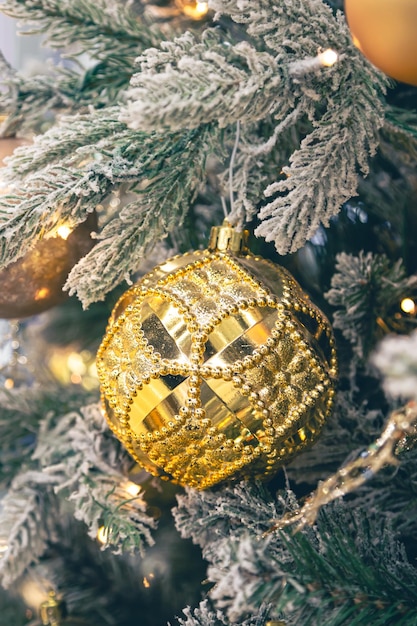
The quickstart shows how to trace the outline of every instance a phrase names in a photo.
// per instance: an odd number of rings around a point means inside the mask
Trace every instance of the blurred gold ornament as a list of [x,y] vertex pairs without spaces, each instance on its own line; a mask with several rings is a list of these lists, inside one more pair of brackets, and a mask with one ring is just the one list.
[[67,298],[67,294],[62,289],[68,275],[75,264],[86,254],[90,251],[94,244],[91,234],[97,227],[97,219],[95,214],[90,214],[84,223],[79,224],[66,238],[59,236],[59,228],[56,236],[39,240],[24,256],[0,270],[0,318],[8,319],[15,318],[22,318],[40,313],[62,302]]
[[389,76],[397,80],[417,86],[417,0],[345,0],[345,12],[354,43],[371,62]]
[[122,296],[112,313],[106,335],[98,352],[97,365],[105,414],[112,430],[138,462],[152,474],[197,488],[206,488],[232,476],[267,478],[317,437],[332,407],[337,366],[333,335],[328,321],[285,269],[249,252],[246,246],[248,231],[238,232],[225,223],[222,227],[213,229],[208,249],[175,257],[154,269]]
[[40,609],[40,616],[41,622],[43,626],[59,626],[62,622],[62,617],[61,604],[57,599],[54,591],[51,591],[48,596],[48,599],[41,604]]
[[[91,232],[97,229],[97,218],[95,214],[91,214],[86,220],[72,231],[68,224],[63,224],[58,227],[55,236],[40,240],[24,256],[0,270],[0,318],[7,319],[22,318],[42,312],[65,300],[68,295],[61,290],[72,267],[93,247],[94,242],[91,238]],[[27,144],[27,140],[11,137],[0,139],[0,162],[4,163],[3,158],[11,156],[17,147]],[[1,187],[1,170],[0,172],[0,195],[8,192],[7,187]]]
[[209,9],[207,1],[189,0],[175,0],[176,5],[185,16],[194,20],[199,20],[204,18],[207,16]]
[[41,603],[39,610],[39,620],[30,623],[28,626],[90,626],[84,620],[76,617],[66,616],[65,605],[62,601],[58,599],[54,591],[50,591],[46,600]]

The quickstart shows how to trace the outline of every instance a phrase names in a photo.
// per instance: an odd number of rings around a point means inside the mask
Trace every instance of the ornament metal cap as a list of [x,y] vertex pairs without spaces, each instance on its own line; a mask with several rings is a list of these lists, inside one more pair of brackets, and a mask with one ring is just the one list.
[[41,624],[44,626],[60,626],[62,617],[61,607],[61,603],[57,599],[56,595],[54,591],[50,591],[48,595],[48,599],[41,604],[40,609],[40,614]]
[[249,251],[248,245],[249,231],[247,230],[238,231],[225,219],[221,226],[212,227],[208,247],[209,252],[224,252],[229,251],[239,255],[240,254],[247,254]]

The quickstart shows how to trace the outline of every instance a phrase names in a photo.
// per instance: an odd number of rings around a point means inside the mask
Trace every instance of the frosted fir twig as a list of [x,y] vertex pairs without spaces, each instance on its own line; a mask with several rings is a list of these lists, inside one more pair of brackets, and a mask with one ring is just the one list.
[[[188,607],[183,610],[183,613],[186,619],[177,616],[176,620],[180,626],[228,626],[229,622],[224,614],[220,611],[213,608],[207,599],[202,601],[198,607],[193,610]],[[267,623],[280,625],[275,622],[267,622],[268,614],[268,607],[262,606],[258,615],[250,618],[239,624],[235,624],[235,626],[267,626]]]
[[[99,108],[117,102],[123,89],[127,86],[133,71],[136,56],[144,49],[157,44],[168,35],[144,19],[139,19],[133,14],[129,3],[121,3],[110,6],[106,1],[92,2],[85,0],[73,2],[63,2],[40,0],[29,3],[18,0],[8,0],[1,5],[1,10],[27,26],[21,34],[43,33],[45,45],[60,50],[60,56],[78,58],[77,63],[64,66],[50,64],[42,68],[43,74],[26,77],[15,71],[13,78],[3,73],[1,80],[3,87],[0,97],[0,109],[9,116],[2,129],[4,133],[11,134],[18,131],[21,135],[32,131],[38,132],[44,122],[46,113],[54,113],[63,109],[68,112],[94,105]],[[83,69],[78,57],[88,53],[89,67]]]
[[[14,183],[14,193],[0,198],[0,262],[4,265],[24,254],[36,241],[39,236],[66,222],[73,226],[83,221],[108,194],[123,185],[125,190],[136,192],[136,200],[123,208],[118,215],[110,217],[99,236],[100,242],[73,270],[69,277],[66,288],[72,293],[76,293],[85,305],[99,299],[136,269],[147,248],[179,226],[192,200],[205,178],[205,161],[208,155],[215,150],[218,131],[209,125],[186,133],[158,135],[132,131],[116,119],[117,107],[87,115],[64,118],[59,125],[41,136],[33,146],[18,150],[4,172],[4,178]],[[24,188],[18,183],[23,176],[25,181]]]
[[[213,501],[204,497],[204,492],[188,492],[178,505],[181,510],[181,523],[186,522],[185,536],[204,539],[204,555],[209,564],[207,578],[213,585],[208,595],[214,606],[227,616],[229,623],[238,624],[256,611],[265,602],[270,603],[271,611],[269,619],[294,624],[350,623],[354,618],[358,623],[386,624],[386,614],[398,619],[406,613],[411,624],[416,615],[415,569],[408,563],[404,548],[397,540],[385,519],[338,501],[321,510],[315,527],[307,526],[297,534],[291,534],[286,530],[262,538],[260,529],[271,525],[267,502],[272,503],[281,514],[286,510],[294,510],[297,505],[294,495],[288,491],[274,500],[266,489],[259,491],[256,485],[249,484],[241,490],[241,520],[233,512],[239,505],[231,486],[216,491],[216,507],[225,514],[221,525],[214,524],[211,515]],[[375,612],[373,601],[383,603],[384,611]],[[262,505],[256,510],[256,501]]]
[[[345,253],[340,253],[336,258],[336,270],[331,281],[331,288],[325,295],[330,304],[337,308],[333,316],[333,325],[342,331],[344,337],[350,341],[357,356],[362,359],[366,357],[375,345],[379,334],[390,329],[392,313],[392,309],[398,309],[401,299],[410,294],[417,284],[417,276],[407,277],[406,272],[401,260],[395,263],[391,262],[385,255],[360,252],[358,256]],[[410,326],[414,322],[410,318]],[[395,327],[394,323],[391,328]]]
[[[300,145],[290,158],[290,166],[282,168],[288,179],[271,182],[265,194],[272,199],[263,206],[259,214],[262,222],[255,233],[274,243],[280,253],[294,251],[313,235],[321,222],[327,225],[331,216],[337,213],[342,203],[356,193],[358,180],[357,167],[367,174],[369,155],[374,153],[378,142],[378,130],[383,125],[384,112],[381,98],[387,81],[354,48],[346,24],[340,15],[334,17],[330,8],[322,0],[294,1],[285,3],[263,0],[255,4],[249,0],[212,1],[209,5],[220,14],[230,17],[248,31],[246,40],[234,43],[207,32],[199,42],[188,33],[158,50],[148,50],[139,59],[140,72],[134,75],[127,93],[128,103],[121,117],[132,128],[176,129],[193,127],[208,121],[216,121],[222,127],[241,122],[243,134],[245,124],[272,118],[283,133],[302,116],[312,125]],[[295,62],[310,59],[329,46],[343,51],[336,66],[302,76],[290,74]],[[263,165],[260,155],[258,159],[247,159],[239,182],[250,180],[252,171]],[[273,130],[270,138],[265,138],[265,159],[281,133]],[[238,219],[244,212],[244,190],[236,207]],[[246,202],[247,220],[253,216],[253,202]],[[259,189],[260,200],[264,189]]]
[[95,151],[100,152],[102,150],[109,155],[114,149],[126,144],[136,137],[126,126],[117,120],[120,110],[118,106],[112,106],[101,110],[72,116],[63,116],[46,133],[34,137],[33,143],[16,149],[7,167],[2,169],[2,178],[10,183],[14,182],[18,183],[32,174],[33,176],[27,180],[32,192],[36,189],[37,176],[48,176],[49,171],[54,164],[58,163],[62,166],[76,165],[78,173],[83,170],[79,163],[89,164],[94,162]]
[[[53,478],[55,492],[65,495],[74,505],[76,518],[83,521],[88,526],[90,536],[95,539],[100,524],[105,526],[105,538],[104,547],[110,547],[117,553],[139,550],[142,554],[145,544],[150,545],[154,543],[150,530],[155,528],[155,521],[146,511],[146,504],[141,496],[141,489],[137,487],[137,493],[133,498],[126,489],[128,458],[126,454],[124,460],[119,445],[108,429],[98,405],[94,404],[62,417],[56,425],[51,425],[51,419],[46,419],[41,426],[38,446],[33,456],[41,465],[43,474]],[[123,473],[123,460],[126,468]]]
[[24,571],[32,562],[37,560],[44,552],[51,537],[51,529],[44,523],[47,518],[45,498],[43,493],[38,489],[26,483],[28,476],[24,473],[16,480],[12,484],[7,494],[0,502],[0,582],[3,587],[9,587]]
[[43,33],[44,42],[49,48],[67,50],[67,55],[88,53],[90,57],[110,63],[115,62],[116,65],[123,65],[122,59],[125,58],[124,64],[128,65],[133,55],[138,54],[140,50],[159,43],[161,37],[157,29],[136,19],[129,9],[129,3],[109,3],[104,0],[33,0],[29,3],[25,0],[5,0],[1,6],[1,11],[25,24],[25,34]]
[[[147,168],[149,180],[144,190],[137,189],[137,200],[129,204],[121,210],[118,216],[108,223],[99,236],[100,242],[72,269],[65,286],[71,295],[75,293],[86,307],[91,302],[104,298],[105,293],[125,279],[129,280],[130,274],[138,268],[148,249],[171,232],[181,226],[191,203],[202,185],[205,175],[205,162],[208,154],[214,150],[216,134],[210,126],[189,132],[183,137],[155,138],[153,146],[156,150],[151,166]],[[140,162],[138,168],[138,178],[144,180],[146,172],[145,166],[142,175]]]
[[189,31],[171,42],[163,42],[160,49],[150,49],[137,59],[140,70],[132,77],[131,86],[126,95],[128,102],[120,117],[133,129],[151,128],[159,131],[167,128],[174,130],[197,127],[201,124],[216,120],[221,128],[239,120],[243,123],[262,118],[270,112],[272,95],[276,92],[281,82],[277,64],[271,54],[259,52],[247,42],[241,42],[233,46],[222,41],[219,33],[205,30],[200,41]]
[[316,521],[320,509],[332,501],[356,490],[376,475],[380,470],[388,465],[398,465],[398,458],[396,454],[399,444],[405,440],[409,435],[415,435],[417,422],[417,406],[415,402],[411,402],[401,409],[392,412],[383,431],[377,440],[361,453],[359,457],[343,466],[334,474],[324,481],[320,482],[315,492],[308,497],[302,507],[285,515],[275,522],[266,534],[284,529],[288,526],[295,525],[295,529],[299,531],[307,525],[313,525]]

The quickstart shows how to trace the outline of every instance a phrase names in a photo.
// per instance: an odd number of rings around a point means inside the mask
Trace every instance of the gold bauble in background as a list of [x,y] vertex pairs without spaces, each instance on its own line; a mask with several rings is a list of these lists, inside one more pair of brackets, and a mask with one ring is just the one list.
[[417,86],[417,0],[345,0],[345,12],[348,24],[355,44],[371,62],[389,76],[397,80]]
[[43,602],[42,602],[39,608],[39,619],[32,622],[27,626],[89,626],[90,623],[79,618],[66,615],[65,603],[58,599],[54,591],[50,591],[47,599]]
[[106,417],[112,430],[138,462],[151,473],[185,486],[206,488],[232,476],[266,478],[316,438],[331,410],[336,372],[336,358],[331,328],[327,320],[285,269],[250,253],[246,247],[246,233],[238,233],[226,223],[220,228],[213,229],[209,249],[174,257],[156,268],[125,293],[115,307],[96,360]]
[[[39,240],[24,256],[0,270],[0,318],[7,319],[18,319],[40,313],[65,300],[69,296],[62,289],[72,268],[95,245],[90,235],[97,227],[97,218],[94,212],[81,224],[75,228],[72,232],[65,226],[58,227],[56,236]],[[27,144],[28,140],[12,137],[0,138],[0,165],[4,165],[5,157],[11,156],[17,147]],[[0,186],[0,194],[8,193],[8,188]]]
[[77,226],[69,235],[65,234],[59,235],[62,231],[58,228],[56,236],[40,240],[22,257],[0,270],[0,318],[9,319],[18,319],[40,313],[64,301],[69,296],[62,289],[71,270],[78,261],[91,250],[94,244],[91,234],[97,227],[97,219],[95,213],[88,216],[86,221]]

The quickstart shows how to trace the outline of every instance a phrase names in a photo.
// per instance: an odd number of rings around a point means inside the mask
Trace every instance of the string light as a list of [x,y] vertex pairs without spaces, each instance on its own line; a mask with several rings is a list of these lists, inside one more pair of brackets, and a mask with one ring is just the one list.
[[416,305],[414,301],[410,298],[407,297],[402,300],[400,306],[401,310],[405,313],[410,314],[412,315],[416,313]]
[[334,65],[338,60],[338,56],[337,52],[330,48],[318,54],[318,58],[322,66],[326,67],[330,67]]
[[66,240],[72,231],[69,227],[65,225],[60,225],[57,230],[57,234],[61,239]]
[[122,485],[127,494],[133,498],[135,498],[140,492],[140,487],[136,483],[129,481]]
[[154,574],[153,573],[149,573],[151,574],[148,574],[148,578],[146,575],[143,579],[143,586],[146,588],[150,588],[151,584],[151,580],[154,578]]
[[97,538],[98,542],[104,545],[107,543],[108,539],[108,530],[109,529],[104,526],[102,526],[98,529],[97,534]]
[[297,60],[289,64],[289,74],[296,79],[300,79],[307,74],[311,72],[316,72],[325,67],[332,67],[340,58],[339,54],[334,50],[330,48],[318,53],[316,57],[309,57]]
[[197,20],[204,18],[207,14],[209,9],[208,2],[204,1],[184,0],[176,0],[176,5],[180,8],[184,15],[192,19]]

